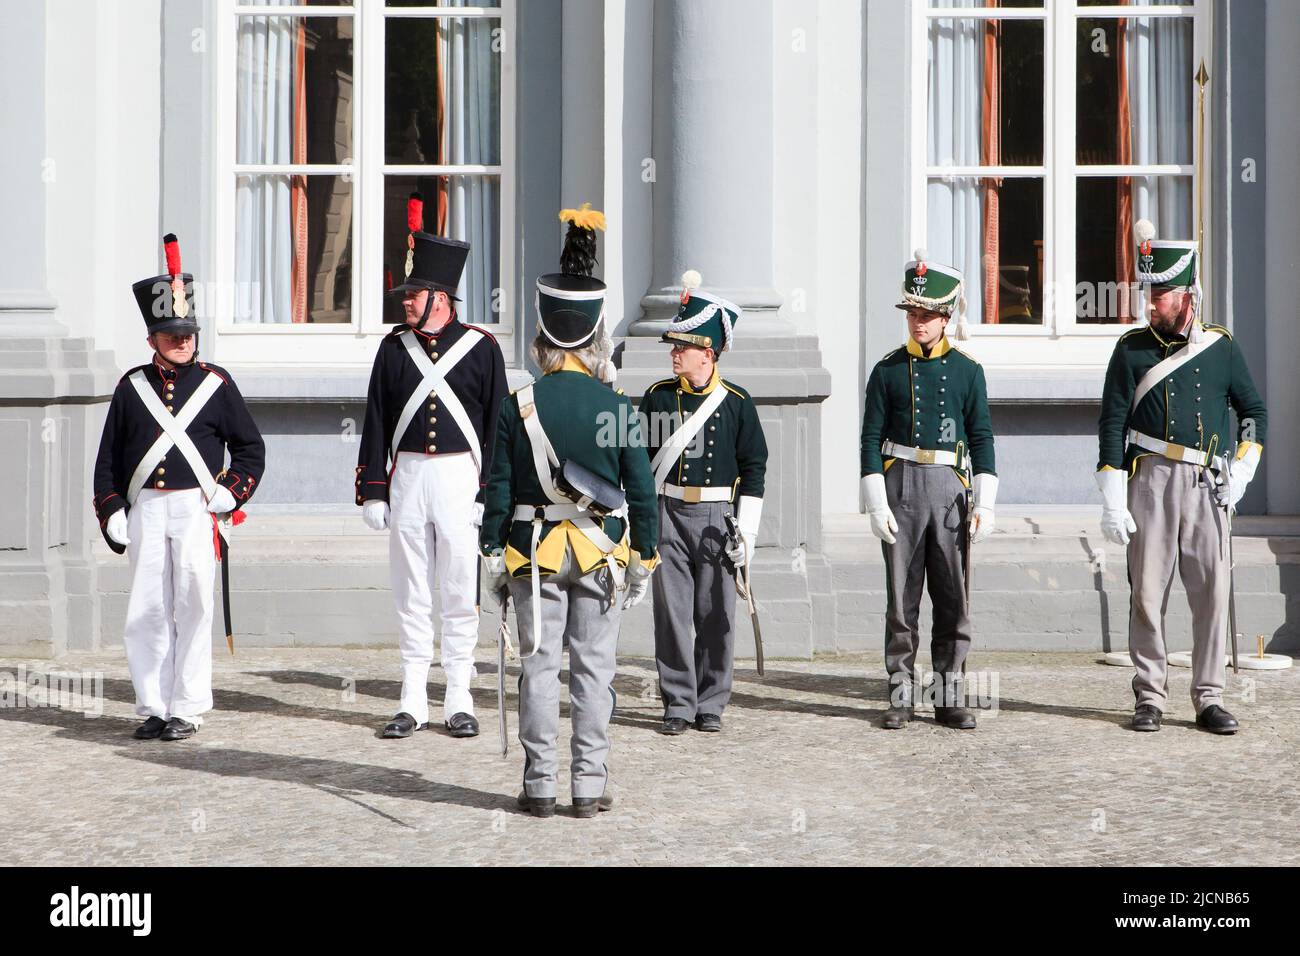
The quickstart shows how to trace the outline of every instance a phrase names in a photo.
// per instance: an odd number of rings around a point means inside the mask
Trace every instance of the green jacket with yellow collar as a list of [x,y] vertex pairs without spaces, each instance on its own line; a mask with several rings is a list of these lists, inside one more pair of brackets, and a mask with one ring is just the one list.
[[685,420],[703,405],[708,395],[718,388],[726,389],[727,396],[668,471],[665,481],[682,487],[731,487],[733,503],[741,497],[763,498],[768,450],[755,402],[746,390],[731,382],[721,379],[716,368],[710,382],[699,388],[694,388],[684,376],[665,379],[652,384],[643,397],[638,409],[645,432],[649,457],[653,460],[662,446]]
[[[1124,468],[1131,473],[1138,458],[1152,453],[1125,441],[1130,428],[1153,438],[1209,453],[1213,457],[1244,454],[1250,443],[1264,444],[1268,415],[1239,348],[1225,328],[1208,324],[1205,331],[1222,333],[1220,338],[1148,390],[1135,409],[1130,409],[1138,384],[1152,367],[1188,346],[1188,339],[1181,335],[1162,335],[1148,325],[1128,331],[1118,339],[1106,374],[1099,425],[1099,470]],[[1238,443],[1231,442],[1229,407],[1238,415]]]
[[[625,488],[628,518],[607,517],[602,531],[619,546],[614,553],[619,565],[627,565],[632,550],[651,567],[657,561],[658,504],[645,448],[631,400],[595,378],[569,355],[562,369],[542,376],[533,385],[534,409],[559,459],[575,461],[610,483]],[[525,429],[516,392],[501,402],[496,432],[496,447],[485,491],[485,507],[480,533],[480,547],[485,555],[504,548],[508,572],[517,577],[530,573],[531,522],[513,520],[517,505],[544,505],[549,503],[536,474],[531,443]],[[569,521],[543,523],[537,562],[542,573],[558,572],[567,544],[571,546],[583,573],[594,569],[604,557]]]
[[897,444],[929,450],[969,453],[974,474],[996,474],[994,444],[984,371],[978,361],[952,346],[945,336],[927,354],[910,336],[906,344],[889,352],[874,366],[867,384],[860,445],[861,475],[883,473],[894,459],[882,455],[882,443],[887,439]]

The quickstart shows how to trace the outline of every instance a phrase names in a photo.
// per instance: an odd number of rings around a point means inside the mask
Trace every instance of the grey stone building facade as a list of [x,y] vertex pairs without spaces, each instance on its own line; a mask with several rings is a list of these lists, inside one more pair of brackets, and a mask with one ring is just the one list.
[[[609,218],[599,259],[621,342],[621,386],[634,396],[668,372],[659,334],[677,301],[678,275],[688,267],[746,313],[722,371],[755,394],[772,455],[756,573],[769,656],[879,646],[884,598],[878,545],[857,511],[861,396],[872,364],[907,335],[895,303],[901,264],[919,244],[939,255],[936,200],[955,181],[989,180],[960,155],[935,155],[935,129],[979,120],[938,105],[968,32],[987,46],[991,12],[941,0],[502,0],[421,8],[376,0],[261,11],[236,0],[35,0],[6,6],[0,35],[0,472],[17,503],[0,516],[0,654],[52,655],[119,644],[125,603],[125,565],[103,547],[90,509],[89,471],[106,402],[121,371],[148,358],[129,285],[159,269],[162,232],[181,236],[186,265],[208,288],[200,353],[233,370],[269,442],[265,485],[235,546],[236,623],[241,641],[266,644],[388,644],[395,641],[383,536],[366,531],[351,500],[358,428],[373,348],[385,330],[381,305],[393,198],[414,184],[445,191],[448,226],[485,252],[466,303],[499,336],[515,385],[529,376],[533,279],[554,267],[562,236],[555,212],[588,200]],[[1124,81],[1139,81],[1145,12],[1185,34],[1182,60],[1204,59],[1210,76],[1204,165],[1207,294],[1213,320],[1230,325],[1252,364],[1273,416],[1264,464],[1243,505],[1239,551],[1244,629],[1268,635],[1274,648],[1300,645],[1295,567],[1300,488],[1300,308],[1288,291],[1300,258],[1300,188],[1288,171],[1300,149],[1300,22],[1287,0],[1203,0],[1152,12],[1136,5],[1126,29],[1067,0],[1003,11],[998,51],[1009,58],[1020,35],[1028,41],[1046,120],[1039,154],[1026,162],[976,155],[973,166],[997,167],[1005,210],[1003,247],[1012,255],[1016,182],[1040,183],[1036,274],[1034,262],[995,274],[1008,304],[1023,281],[1036,300],[1023,325],[984,323],[963,346],[986,365],[1002,479],[998,530],[978,557],[976,639],[990,647],[1122,647],[1127,604],[1123,554],[1106,559],[1097,526],[1095,425],[1106,358],[1121,325],[1083,327],[1073,308],[1091,239],[1082,231],[1090,177],[1157,176],[1191,187],[1190,155],[1140,162],[1067,155],[1094,94],[1079,78],[1111,74],[1087,63],[1129,51]],[[248,287],[294,280],[256,322],[242,312]],[[650,647],[650,613],[626,615],[622,651]],[[280,152],[253,134],[288,109],[285,128],[300,138]],[[429,58],[446,91],[432,108],[416,79]],[[1118,95],[1126,109],[1141,112],[1144,94]],[[1184,110],[1177,133],[1190,139],[1194,115]]]

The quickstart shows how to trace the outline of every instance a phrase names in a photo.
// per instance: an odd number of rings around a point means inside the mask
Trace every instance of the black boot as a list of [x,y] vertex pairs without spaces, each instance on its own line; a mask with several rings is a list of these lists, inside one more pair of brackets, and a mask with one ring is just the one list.
[[573,811],[575,816],[581,818],[588,818],[596,816],[598,812],[610,811],[615,803],[612,794],[606,793],[598,798],[573,798]]
[[413,716],[405,712],[400,712],[384,727],[381,736],[386,739],[396,739],[410,737],[413,732],[421,729],[426,725],[418,725]]
[[160,733],[159,738],[164,741],[174,741],[186,739],[195,735],[198,731],[197,725],[188,722],[180,718],[174,717],[167,722],[165,729]]
[[914,715],[913,685],[910,682],[891,684],[890,704],[881,722],[881,728],[893,730],[900,729],[913,719]]
[[467,713],[458,712],[445,720],[445,726],[450,736],[458,738],[476,737],[479,733],[479,726],[475,717]]
[[1155,732],[1160,730],[1162,712],[1152,704],[1142,704],[1137,706],[1130,723],[1131,729],[1138,732]]
[[1239,724],[1235,717],[1219,705],[1209,705],[1196,716],[1196,725],[1200,728],[1216,734],[1228,735],[1236,733],[1239,728]]
[[[949,675],[937,690],[938,696],[935,711],[936,722],[943,726],[955,729],[975,729],[977,723],[974,712],[965,707],[964,683],[959,675]],[[940,676],[936,674],[936,681],[940,680]]]
[[142,740],[152,740],[160,737],[167,725],[167,721],[158,716],[151,716],[135,730],[133,735],[135,739]]
[[690,723],[683,718],[677,717],[664,717],[660,732],[665,735],[680,735],[686,732],[690,728]]
[[555,813],[556,798],[529,797],[525,790],[517,796],[517,806],[537,817],[553,817]]

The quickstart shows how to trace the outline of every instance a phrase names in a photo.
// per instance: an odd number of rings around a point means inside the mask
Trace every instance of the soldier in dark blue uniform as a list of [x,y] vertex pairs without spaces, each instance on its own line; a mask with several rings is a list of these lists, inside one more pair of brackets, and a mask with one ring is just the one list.
[[503,355],[491,334],[461,322],[453,305],[469,249],[465,243],[422,232],[423,202],[415,193],[408,204],[410,241],[405,283],[389,291],[402,297],[406,322],[382,340],[373,367],[356,473],[356,501],[369,528],[390,531],[390,568],[399,621],[399,641],[403,665],[403,689],[397,715],[382,731],[385,738],[404,738],[429,724],[427,681],[433,655],[432,590],[440,589],[442,628],[442,664],[445,677],[444,726],[454,737],[472,737],[480,732],[470,691],[478,629],[478,529],[482,519],[485,481],[491,465],[498,408],[508,391]]
[[193,313],[193,276],[182,273],[177,239],[171,234],[163,238],[168,273],[134,283],[133,291],[147,327],[153,361],[130,370],[118,384],[108,410],[94,471],[94,507],[106,540],[113,552],[129,554],[132,581],[123,641],[137,700],[136,713],[147,718],[134,734],[139,739],[179,740],[195,734],[204,714],[212,708],[211,661],[214,573],[220,524],[238,523],[264,472],[264,442],[229,372],[197,358],[197,325]]

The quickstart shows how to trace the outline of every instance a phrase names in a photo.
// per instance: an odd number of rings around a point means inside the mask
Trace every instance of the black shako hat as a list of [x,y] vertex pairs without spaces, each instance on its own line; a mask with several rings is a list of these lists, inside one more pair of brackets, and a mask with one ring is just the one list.
[[163,237],[167,274],[146,278],[133,283],[132,290],[150,335],[161,332],[183,335],[198,333],[199,326],[195,318],[193,275],[181,272],[181,262],[177,237],[169,233]]
[[470,247],[466,242],[437,236],[423,232],[423,200],[420,192],[411,193],[407,203],[408,243],[404,282],[388,290],[388,294],[403,295],[409,291],[424,289],[445,292],[450,298],[458,300],[457,293]]

